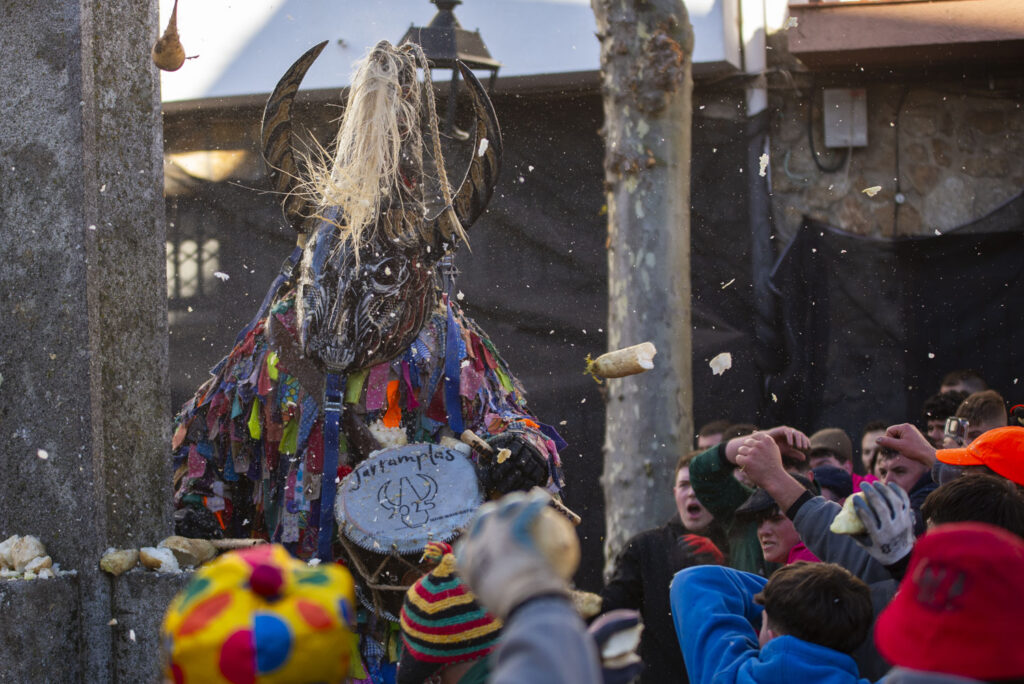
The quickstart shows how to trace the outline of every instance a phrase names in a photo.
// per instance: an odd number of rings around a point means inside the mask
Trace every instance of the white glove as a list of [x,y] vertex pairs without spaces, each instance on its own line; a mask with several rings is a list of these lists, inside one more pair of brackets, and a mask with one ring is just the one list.
[[551,497],[541,489],[528,492],[513,492],[496,501],[487,503],[479,508],[467,534],[456,546],[457,565],[459,573],[485,608],[504,621],[517,606],[539,595],[568,595],[568,586],[535,542],[535,529]]
[[884,565],[892,565],[906,556],[911,552],[915,541],[914,530],[914,516],[907,493],[893,482],[888,485],[877,482],[873,483],[861,483],[863,497],[856,497],[854,501],[855,511],[867,530],[866,534],[858,535],[853,537],[870,555]]

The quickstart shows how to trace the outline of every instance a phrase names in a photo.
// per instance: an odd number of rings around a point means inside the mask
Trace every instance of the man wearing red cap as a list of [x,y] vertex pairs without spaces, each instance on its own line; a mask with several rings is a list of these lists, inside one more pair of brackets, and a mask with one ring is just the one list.
[[1024,677],[1024,650],[1019,645],[1020,617],[1024,612],[1024,541],[1004,530],[980,523],[958,523],[937,527],[918,541],[899,592],[877,621],[875,632],[876,645],[885,658],[897,666],[885,680],[886,684],[903,684],[1015,680]]

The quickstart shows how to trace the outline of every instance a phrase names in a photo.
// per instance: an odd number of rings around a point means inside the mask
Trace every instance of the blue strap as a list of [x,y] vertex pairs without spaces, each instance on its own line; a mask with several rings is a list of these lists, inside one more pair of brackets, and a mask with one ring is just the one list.
[[447,325],[444,370],[444,400],[449,426],[456,436],[461,435],[464,430],[460,392],[461,366],[460,344],[462,341],[459,327],[453,317],[450,301],[447,306]]
[[316,400],[311,396],[307,395],[302,401],[297,448],[296,453],[301,454],[305,452],[310,434],[318,416],[318,408],[316,404]]
[[336,373],[331,373],[326,376],[324,396],[324,469],[321,483],[320,506],[320,521],[317,556],[321,561],[328,562],[333,561],[334,508],[339,450],[340,416],[344,391],[344,378]]
[[281,287],[290,277],[301,256],[304,249],[297,245],[283,263],[279,273],[271,285],[262,303],[253,319],[240,331],[235,341],[235,345],[239,344],[265,315]]

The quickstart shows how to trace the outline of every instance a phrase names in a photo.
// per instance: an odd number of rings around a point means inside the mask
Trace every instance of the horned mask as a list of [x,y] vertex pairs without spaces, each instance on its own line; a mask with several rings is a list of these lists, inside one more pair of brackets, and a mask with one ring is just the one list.
[[[475,75],[460,62],[459,68],[472,96],[475,117],[473,154],[464,178],[454,195],[449,189],[441,150],[428,65],[419,47],[407,44],[397,48],[382,40],[357,67],[334,145],[319,155],[309,155],[301,173],[293,140],[291,108],[303,76],[327,43],[313,47],[288,70],[269,99],[263,117],[262,144],[276,191],[283,193],[285,218],[306,241],[297,275],[297,319],[303,354],[330,372],[345,373],[395,359],[412,343],[437,300],[436,270],[447,250],[452,250],[483,211],[492,194],[500,167],[502,142],[493,106]],[[425,199],[424,138],[433,142],[432,151],[443,207],[428,217]]]

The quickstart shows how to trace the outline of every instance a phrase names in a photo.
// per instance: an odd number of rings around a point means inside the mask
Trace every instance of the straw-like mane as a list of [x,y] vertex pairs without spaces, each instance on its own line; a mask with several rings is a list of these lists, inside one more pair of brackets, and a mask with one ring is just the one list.
[[[344,211],[337,223],[343,241],[347,241],[357,255],[362,244],[376,236],[372,232],[380,229],[384,233],[375,237],[403,241],[410,238],[409,227],[424,228],[423,171],[423,134],[421,130],[421,111],[425,104],[440,189],[447,206],[452,202],[441,152],[434,99],[427,60],[418,45],[406,44],[399,49],[382,40],[358,65],[353,77],[346,108],[340,122],[339,131],[330,151],[319,149],[307,165],[310,177],[304,185],[318,216],[325,219],[326,208],[339,207]],[[411,227],[406,220],[410,211],[416,218]],[[425,77],[422,85],[417,76],[421,69]]]

